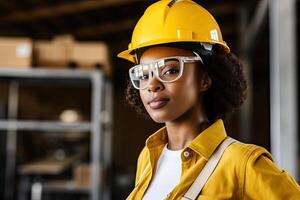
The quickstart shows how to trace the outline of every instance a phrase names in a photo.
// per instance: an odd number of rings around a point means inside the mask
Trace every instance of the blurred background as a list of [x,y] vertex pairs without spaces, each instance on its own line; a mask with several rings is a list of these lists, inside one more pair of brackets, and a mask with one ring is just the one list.
[[[150,0],[1,0],[0,5],[0,199],[8,200],[17,199],[25,200],[56,199],[71,200],[125,199],[132,189],[134,184],[137,157],[144,145],[147,137],[163,125],[154,123],[150,120],[138,115],[125,101],[124,92],[128,79],[128,70],[132,63],[116,58],[119,52],[127,48],[133,28],[147,7],[156,1]],[[247,101],[239,111],[227,117],[225,123],[229,135],[244,142],[257,144],[271,151],[277,164],[288,171],[295,179],[299,180],[299,138],[298,121],[299,101],[298,92],[299,84],[298,77],[300,0],[241,0],[211,1],[197,0],[197,2],[210,11],[219,23],[225,40],[237,56],[242,60],[249,87]]]

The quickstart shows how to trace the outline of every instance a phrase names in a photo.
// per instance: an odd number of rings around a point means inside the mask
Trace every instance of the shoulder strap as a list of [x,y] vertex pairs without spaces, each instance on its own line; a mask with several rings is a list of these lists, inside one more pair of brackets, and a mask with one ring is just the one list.
[[208,161],[193,183],[185,194],[181,199],[182,200],[195,200],[200,193],[202,189],[211,175],[218,164],[224,152],[229,145],[230,145],[237,140],[232,139],[234,138],[227,137],[221,144],[209,159]]

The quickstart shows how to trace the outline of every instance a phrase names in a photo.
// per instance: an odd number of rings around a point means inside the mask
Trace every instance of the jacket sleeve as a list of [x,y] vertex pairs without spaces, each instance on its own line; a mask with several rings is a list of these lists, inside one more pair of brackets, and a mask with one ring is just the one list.
[[292,177],[282,169],[278,168],[272,160],[271,154],[261,147],[257,147],[251,153],[246,163],[245,171],[244,192],[244,199],[264,199],[275,200],[290,199],[288,200],[296,199],[300,199],[300,187]]

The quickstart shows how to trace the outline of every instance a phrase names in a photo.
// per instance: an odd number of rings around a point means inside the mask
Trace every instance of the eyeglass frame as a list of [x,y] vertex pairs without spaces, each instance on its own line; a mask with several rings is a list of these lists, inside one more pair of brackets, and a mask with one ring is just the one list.
[[[199,61],[203,64],[204,64],[202,59],[199,54],[193,51],[193,54],[194,52],[195,56],[174,56],[162,58],[156,60],[150,63],[144,64],[139,64],[134,66],[129,69],[129,76],[132,84],[135,89],[142,90],[146,89],[150,84],[151,81],[153,77],[154,76],[161,82],[164,83],[169,83],[177,81],[182,76],[184,68],[184,64],[186,63],[190,63]],[[158,70],[158,63],[164,60],[168,60],[166,59],[178,59],[180,64],[180,74],[174,80],[168,81],[164,80],[159,77]],[[149,72],[148,83],[142,88],[137,88],[135,84],[131,74],[134,69],[140,66],[144,66],[142,65],[148,65],[149,67]],[[154,75],[151,73],[152,71]]]

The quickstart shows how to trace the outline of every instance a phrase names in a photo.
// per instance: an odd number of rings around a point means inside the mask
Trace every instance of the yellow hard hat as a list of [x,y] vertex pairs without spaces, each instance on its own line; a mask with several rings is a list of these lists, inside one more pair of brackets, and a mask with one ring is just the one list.
[[182,42],[199,42],[205,44],[216,44],[222,48],[226,53],[231,52],[225,41],[223,41],[222,35],[219,26],[213,16],[205,9],[191,0],[160,0],[147,8],[145,12],[136,25],[133,32],[131,42],[128,46],[128,49],[118,54],[118,57],[126,59],[132,62],[136,62],[134,54],[134,50],[145,47],[167,43]]

